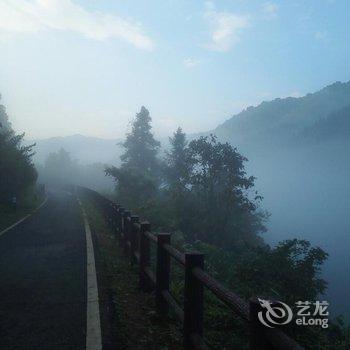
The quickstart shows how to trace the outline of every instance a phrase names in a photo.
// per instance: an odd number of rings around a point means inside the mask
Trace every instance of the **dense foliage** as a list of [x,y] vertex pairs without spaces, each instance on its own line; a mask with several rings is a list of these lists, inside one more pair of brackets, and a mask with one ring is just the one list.
[[11,201],[11,198],[20,196],[31,186],[35,183],[37,176],[35,168],[32,162],[33,149],[34,145],[24,146],[22,144],[24,134],[18,135],[12,130],[4,106],[0,105],[0,201],[6,204]]
[[[214,136],[204,137],[191,141],[185,149],[179,150],[174,142],[179,134],[175,134],[167,159],[166,172],[175,176],[179,170],[183,173],[180,177],[181,184],[180,191],[178,181],[172,182],[168,174],[168,184],[171,197],[178,196],[182,188],[186,190],[179,201],[178,197],[177,205],[188,210],[181,215],[179,228],[192,240],[198,239],[219,246],[223,246],[231,248],[243,248],[250,245],[252,246],[261,243],[257,234],[266,230],[263,224],[266,214],[258,211],[258,205],[261,198],[253,189],[254,185],[254,177],[248,177],[245,172],[244,167],[245,158],[240,155],[229,143],[219,143]],[[184,153],[186,166],[182,167],[178,165],[182,153]]]

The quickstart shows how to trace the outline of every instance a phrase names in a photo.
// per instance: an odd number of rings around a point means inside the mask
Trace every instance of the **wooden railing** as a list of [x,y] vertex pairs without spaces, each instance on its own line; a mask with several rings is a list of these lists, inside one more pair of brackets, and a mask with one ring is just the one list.
[[[77,189],[86,194],[95,201],[101,209],[117,235],[119,243],[130,260],[130,264],[138,264],[139,274],[139,287],[144,291],[155,291],[156,310],[160,315],[167,316],[170,307],[181,323],[183,331],[183,343],[186,350],[199,349],[209,349],[203,338],[204,287],[208,289],[220,300],[224,303],[238,316],[249,324],[249,333],[250,349],[255,350],[302,350],[303,348],[280,329],[264,327],[258,319],[258,314],[262,309],[257,299],[253,298],[248,302],[226,288],[204,270],[204,254],[197,252],[182,253],[171,245],[171,234],[167,233],[152,234],[150,223],[141,221],[137,215],[133,215],[130,211],[100,195],[96,192],[85,188]],[[180,305],[170,292],[170,270],[171,258],[184,268],[185,273],[183,305]],[[156,267],[154,272],[151,267],[151,244],[156,245]]]

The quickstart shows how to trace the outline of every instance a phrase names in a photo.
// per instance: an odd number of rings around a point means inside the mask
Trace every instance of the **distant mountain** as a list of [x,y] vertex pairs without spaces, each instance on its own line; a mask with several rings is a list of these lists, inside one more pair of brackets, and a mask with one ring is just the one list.
[[350,106],[350,82],[345,83],[337,82],[314,93],[310,93],[303,97],[297,98],[290,97],[282,99],[278,98],[272,101],[262,103],[256,107],[249,107],[240,113],[235,115],[220,125],[213,131],[221,140],[225,140],[239,146],[239,148],[250,153],[256,151],[256,147],[278,147],[284,145],[288,145],[298,139],[300,135],[309,136],[311,131],[322,127],[326,133],[326,123],[329,127],[334,121],[334,124],[329,131],[334,133],[334,127],[341,127],[338,119],[340,114],[344,114],[342,122],[346,122],[348,114],[346,108]]
[[117,144],[122,140],[114,139],[106,139],[83,136],[84,135],[72,135],[74,136],[60,137],[56,137],[45,139],[27,141],[27,143],[36,142],[34,162],[43,164],[49,153],[56,152],[61,148],[63,148],[70,153],[72,158],[79,160],[80,163],[85,164],[97,163],[114,164],[119,163],[119,157],[122,152],[122,147]]
[[[345,83],[337,82],[314,93],[310,93],[303,97],[297,98],[290,97],[286,98],[278,98],[274,100],[262,103],[255,107],[250,107],[233,116],[215,129],[206,133],[189,135],[189,139],[212,133],[216,134],[221,141],[227,141],[238,147],[239,151],[253,159],[259,154],[269,152],[279,151],[281,147],[300,146],[314,142],[323,142],[341,138],[345,143],[350,137],[350,82]],[[35,162],[43,163],[49,153],[58,151],[61,147],[70,152],[72,157],[84,164],[99,162],[112,164],[119,163],[119,157],[122,152],[122,147],[117,145],[123,140],[119,139],[106,139],[90,137],[79,135],[33,140],[36,144]],[[167,147],[168,142],[166,138],[161,140],[164,147]]]

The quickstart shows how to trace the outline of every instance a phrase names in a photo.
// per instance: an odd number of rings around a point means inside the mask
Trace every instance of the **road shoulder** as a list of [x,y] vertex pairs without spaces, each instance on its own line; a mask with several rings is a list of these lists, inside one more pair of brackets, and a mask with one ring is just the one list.
[[37,207],[29,214],[26,215],[20,219],[19,220],[8,227],[1,231],[0,232],[0,236],[4,235],[6,233],[14,228],[26,220],[30,217],[42,207],[47,203],[48,199],[48,197],[45,197],[45,198],[41,204]]
[[159,349],[175,350],[182,349],[182,339],[179,326],[175,319],[167,319],[167,323],[156,315],[154,301],[154,294],[141,292],[138,287],[138,271],[136,266],[130,266],[129,261],[125,257],[122,250],[118,245],[114,235],[106,223],[102,215],[90,201],[82,198],[90,223],[94,242],[97,274],[100,297],[100,303],[103,349],[108,350],[117,349],[130,349],[135,350],[148,349],[161,350]]

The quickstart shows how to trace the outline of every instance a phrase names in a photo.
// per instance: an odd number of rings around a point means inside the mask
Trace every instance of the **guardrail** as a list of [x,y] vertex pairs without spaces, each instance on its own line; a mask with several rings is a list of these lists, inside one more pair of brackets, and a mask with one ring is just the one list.
[[[140,222],[140,218],[121,206],[111,201],[92,190],[85,188],[78,189],[92,198],[103,211],[107,219],[114,229],[119,241],[129,259],[131,264],[138,264],[139,270],[139,286],[144,291],[155,291],[156,310],[160,315],[167,316],[170,307],[181,323],[183,331],[183,343],[186,350],[198,349],[199,350],[208,349],[208,345],[204,342],[203,337],[204,288],[208,289],[220,300],[224,303],[238,316],[249,324],[249,332],[250,350],[299,350],[303,349],[297,342],[288,336],[281,329],[264,327],[258,319],[258,314],[262,309],[257,299],[252,297],[248,302],[226,288],[204,270],[204,254],[197,252],[182,253],[171,245],[171,234],[167,233],[152,234],[150,222]],[[185,272],[184,295],[184,302],[181,306],[170,292],[170,271],[171,259],[183,267]],[[151,244],[156,245],[156,268],[154,272],[151,267]]]

